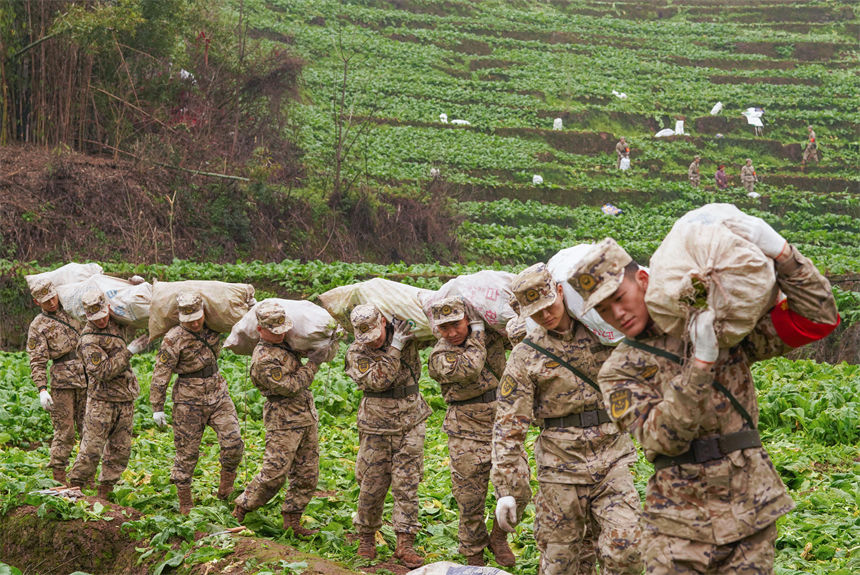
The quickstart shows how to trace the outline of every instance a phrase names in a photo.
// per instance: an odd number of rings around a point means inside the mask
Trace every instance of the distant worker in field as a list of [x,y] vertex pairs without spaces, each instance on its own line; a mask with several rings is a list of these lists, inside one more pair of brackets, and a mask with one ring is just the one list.
[[752,160],[748,157],[744,166],[742,166],[740,176],[742,185],[748,193],[753,193],[755,184],[758,181],[756,171],[752,164]]
[[803,171],[808,161],[814,160],[817,164],[819,161],[816,136],[812,126],[808,126],[808,139],[803,153],[801,166]]
[[625,139],[625,137],[621,137],[615,148],[617,156],[617,168],[621,169],[622,159],[627,158],[629,163],[629,157],[630,149]]
[[348,348],[345,361],[345,371],[363,393],[357,416],[360,443],[354,472],[360,488],[357,513],[353,521],[359,535],[358,555],[367,559],[376,558],[376,533],[382,526],[383,505],[390,486],[394,501],[391,520],[397,539],[394,557],[407,567],[414,568],[423,564],[423,559],[414,548],[415,537],[420,528],[418,517],[418,486],[423,476],[423,453],[426,425],[431,409],[418,390],[422,364],[409,322],[394,318],[390,323],[373,304],[361,304],[352,309],[350,318],[356,339]]
[[88,379],[87,400],[82,439],[78,455],[68,475],[69,485],[81,488],[92,481],[100,460],[102,461],[97,497],[106,500],[127,466],[131,451],[134,408],[134,402],[141,390],[130,365],[131,356],[145,349],[147,336],[135,340],[127,346],[121,334],[121,328],[110,315],[110,306],[104,293],[97,289],[85,293],[82,300],[87,322],[79,338],[77,352],[86,370]]
[[164,337],[153,370],[150,388],[150,399],[155,423],[160,427],[168,425],[164,410],[167,388],[175,372],[178,376],[173,387],[173,424],[175,455],[170,481],[176,485],[180,513],[188,514],[193,506],[191,491],[192,475],[199,459],[200,445],[204,430],[208,425],[215,431],[220,447],[220,481],[216,496],[225,501],[232,491],[236,475],[244,450],[244,443],[240,434],[238,416],[225,380],[219,372],[217,360],[221,350],[220,334],[206,326],[202,297],[197,292],[186,291],[176,295],[180,325],[171,328]]
[[517,274],[510,287],[521,307],[521,313],[539,324],[512,350],[500,384],[496,418],[493,431],[493,461],[492,478],[499,496],[495,517],[503,529],[512,532],[531,496],[529,468],[523,446],[532,420],[541,428],[534,445],[538,482],[534,534],[540,553],[540,574],[547,575],[594,573],[594,564],[583,561],[594,547],[586,538],[589,528],[596,539],[601,574],[642,574],[639,525],[640,503],[630,468],[638,459],[631,437],[612,422],[595,379],[610,350],[588,328],[568,314],[562,286],[553,279],[545,264],[538,263]]
[[318,416],[310,387],[321,364],[325,360],[326,349],[311,353],[306,364],[302,365],[299,355],[285,342],[285,336],[294,325],[281,305],[273,301],[265,301],[255,311],[260,339],[252,354],[250,373],[252,381],[266,399],[263,410],[263,421],[266,432],[265,451],[261,470],[236,500],[233,514],[241,523],[246,513],[264,505],[274,497],[289,477],[289,487],[282,506],[284,530],[292,528],[295,535],[306,537],[318,532],[301,526],[300,519],[316,488],[319,472]]
[[728,177],[724,170],[725,170],[725,166],[721,164],[718,169],[715,173],[715,182],[718,189],[722,190],[728,188]]
[[778,286],[787,297],[761,318],[747,337],[731,349],[719,349],[714,325],[715,311],[706,309],[694,317],[684,338],[665,333],[653,322],[645,298],[650,276],[610,237],[595,245],[572,274],[570,282],[585,300],[584,311],[595,308],[603,319],[626,336],[600,370],[598,381],[613,420],[636,437],[655,472],[648,482],[642,521],[645,568],[649,575],[689,574],[774,573],[775,521],[795,506],[759,437],[756,390],[750,370],[751,363],[783,354],[793,348],[823,338],[840,323],[830,284],[814,265],[760,218],[747,217],[727,224],[733,231],[756,245],[774,264]]
[[483,320],[466,303],[461,297],[448,297],[434,304],[431,309],[431,317],[441,337],[433,349],[428,361],[430,377],[440,383],[444,399],[448,405],[443,426],[448,438],[452,485],[452,491],[459,508],[459,552],[466,557],[468,565],[485,566],[484,549],[490,547],[499,565],[510,567],[515,564],[515,558],[506,541],[506,534],[495,522],[489,535],[484,520],[492,459],[491,447],[493,423],[495,418],[497,389],[506,361],[503,339],[499,333],[486,330]]
[[[29,327],[27,340],[31,377],[38,391],[41,407],[50,413],[54,433],[50,449],[50,466],[54,480],[66,484],[66,470],[75,442],[76,432],[82,435],[86,401],[87,385],[83,366],[76,352],[81,324],[60,308],[58,295],[51,281],[46,279],[36,280],[30,291],[34,302],[42,311],[34,318]],[[50,369],[50,393],[48,389],[48,360],[53,362]]]
[[688,169],[688,177],[692,187],[697,188],[700,184],[700,156],[695,156],[693,161],[690,165]]

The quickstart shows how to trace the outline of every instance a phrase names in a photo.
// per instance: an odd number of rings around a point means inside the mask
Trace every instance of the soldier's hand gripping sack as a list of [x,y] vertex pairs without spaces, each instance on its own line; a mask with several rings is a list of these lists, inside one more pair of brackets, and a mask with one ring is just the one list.
[[256,302],[254,298],[255,289],[251,284],[230,283],[201,280],[190,280],[173,282],[155,282],[152,288],[152,301],[149,322],[150,340],[163,336],[171,328],[179,323],[176,298],[179,293],[185,291],[193,291],[199,293],[203,301],[206,325],[217,332],[228,333],[232,328]]
[[750,217],[731,204],[710,204],[687,213],[676,222],[650,260],[650,278],[645,300],[652,318],[659,327],[677,337],[684,337],[689,320],[702,309],[709,308],[716,313],[715,328],[720,348],[732,347],[741,341],[755,326],[759,319],[773,307],[778,291],[773,260],[764,254],[759,247],[730,230],[726,222]]

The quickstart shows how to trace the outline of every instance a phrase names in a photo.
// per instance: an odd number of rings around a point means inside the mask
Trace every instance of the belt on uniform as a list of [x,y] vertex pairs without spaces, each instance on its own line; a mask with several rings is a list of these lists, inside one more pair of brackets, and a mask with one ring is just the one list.
[[479,403],[489,403],[497,400],[497,390],[495,388],[485,392],[479,396],[464,400],[453,400],[447,402],[449,406],[458,406]]
[[596,426],[605,423],[612,422],[606,410],[602,409],[597,410],[590,410],[571,414],[561,417],[544,419],[543,428],[558,428],[573,427],[584,428]]
[[72,350],[52,360],[54,364],[67,362],[78,358],[76,352],[73,348]]
[[411,386],[399,387],[380,392],[364,391],[363,393],[365,397],[376,398],[380,398],[401,399],[417,393],[418,393],[420,387],[416,384]]
[[197,371],[179,374],[179,378],[208,378],[217,373],[217,365],[209,365]]
[[693,440],[689,450],[681,454],[673,456],[658,455],[654,462],[654,469],[658,470],[668,467],[692,463],[702,463],[719,459],[732,452],[749,448],[761,447],[762,443],[757,429],[746,429],[741,431],[720,436]]

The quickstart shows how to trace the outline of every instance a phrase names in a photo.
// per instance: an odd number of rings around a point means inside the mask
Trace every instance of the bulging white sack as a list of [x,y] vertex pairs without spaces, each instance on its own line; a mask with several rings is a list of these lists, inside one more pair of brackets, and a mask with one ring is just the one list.
[[515,275],[509,272],[489,270],[484,270],[473,274],[462,275],[447,282],[437,291],[419,295],[419,300],[432,328],[436,329],[431,319],[431,307],[437,302],[445,298],[453,296],[461,296],[479,314],[489,327],[505,335],[506,326],[516,315],[509,302],[512,295],[510,288],[511,283]]
[[179,324],[178,311],[176,296],[183,291],[196,291],[203,298],[206,325],[217,332],[228,333],[232,328],[256,302],[254,298],[255,288],[249,284],[202,280],[188,280],[172,282],[155,282],[152,288],[152,303],[150,311],[149,326],[150,341],[162,336],[174,326]]
[[99,264],[95,263],[82,264],[72,262],[51,271],[24,276],[30,290],[35,281],[42,278],[49,279],[53,284],[55,288],[63,285],[82,282],[92,276],[103,274],[103,269]]
[[622,157],[619,163],[619,169],[623,171],[625,171],[630,168],[630,158],[628,157]]
[[510,575],[510,573],[498,568],[487,566],[468,566],[446,561],[442,561],[422,566],[407,573],[407,575]]
[[762,253],[758,247],[730,230],[723,222],[743,216],[742,212],[732,204],[708,204],[686,214],[676,222],[650,260],[650,278],[645,300],[652,318],[659,327],[677,337],[686,337],[688,321],[700,310],[707,308],[714,310],[716,317],[715,328],[720,348],[735,346],[753,329],[760,318],[772,308],[778,291],[773,261]]
[[105,275],[94,275],[81,282],[61,285],[56,288],[61,305],[71,315],[81,321],[86,321],[84,308],[81,300],[88,291],[99,289],[104,293],[110,305],[110,314],[117,322],[137,328],[147,328],[152,298],[152,285],[146,282],[135,284],[127,280]]
[[345,334],[343,329],[325,309],[309,301],[273,298],[256,303],[233,327],[223,346],[240,355],[251,355],[260,338],[257,326],[256,308],[265,301],[274,301],[283,307],[287,316],[293,323],[293,327],[286,333],[285,340],[292,349],[304,353],[325,348],[328,354],[326,361],[331,361],[337,353],[340,341]]
[[375,305],[389,321],[394,317],[410,322],[417,340],[432,340],[433,336],[428,320],[422,309],[419,298],[421,294],[432,293],[432,291],[381,278],[375,278],[370,280],[332,289],[319,296],[320,304],[351,334],[353,330],[349,315],[356,305],[368,303]]

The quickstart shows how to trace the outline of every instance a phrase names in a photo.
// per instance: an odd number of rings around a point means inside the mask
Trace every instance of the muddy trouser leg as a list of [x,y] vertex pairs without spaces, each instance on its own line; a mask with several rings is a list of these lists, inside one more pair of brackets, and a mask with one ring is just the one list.
[[298,445],[304,432],[304,428],[296,429],[267,430],[265,450],[262,467],[244,491],[235,500],[236,505],[247,510],[254,510],[264,505],[275,496],[286,481],[288,469],[292,466]]
[[464,556],[476,555],[489,545],[489,535],[485,524],[486,502],[492,458],[491,442],[449,436],[448,443],[451,469],[452,491],[458,505],[459,515],[459,527],[458,531],[459,551]]
[[382,526],[382,516],[384,501],[392,480],[392,443],[399,441],[400,435],[389,436],[363,433],[359,432],[360,445],[356,465],[356,479],[360,488],[356,517],[353,522],[359,533],[374,533]]
[[113,423],[111,403],[89,398],[87,404],[83,435],[80,448],[77,457],[68,474],[69,485],[83,486],[90,482],[94,476]]
[[126,468],[131,454],[133,424],[134,402],[115,402],[113,406],[114,411],[112,428],[109,435],[107,443],[104,448],[102,466],[99,480],[100,484],[115,484],[120,478],[122,473]]
[[222,471],[234,473],[240,464],[244,450],[244,443],[240,431],[238,416],[232,401],[228,395],[213,409],[207,423],[212,427],[216,434],[220,449],[220,460]]
[[319,454],[318,431],[315,424],[301,429],[303,434],[291,466],[288,471],[289,481],[289,487],[282,506],[282,513],[286,514],[297,513],[302,513],[315,492],[319,475]]
[[641,532],[639,524],[641,503],[633,482],[633,478],[628,465],[615,465],[610,468],[606,477],[597,484],[591,486],[590,499],[590,515],[598,543],[598,551],[602,575],[638,575],[642,573]]
[[203,432],[208,418],[207,410],[202,406],[183,403],[174,403],[172,416],[174,437],[175,453],[174,465],[171,471],[171,482],[180,485],[191,485],[193,473],[199,458],[199,450]]
[[65,470],[75,443],[75,389],[70,388],[66,389],[51,389],[51,395],[53,402],[53,406],[50,412],[54,433],[50,449],[50,461],[49,465],[51,468]]
[[423,455],[426,426],[424,421],[400,436],[396,445],[392,459],[392,481],[391,486],[394,503],[392,514],[392,524],[396,533],[407,533],[414,534],[421,528],[418,519],[418,486],[423,476]]
[[588,509],[588,485],[581,485],[540,482],[538,493],[535,499],[536,508],[534,534],[540,553],[540,575],[564,575],[586,573],[593,573],[593,563],[589,565],[581,564],[581,560],[593,553],[593,544],[585,540]]

